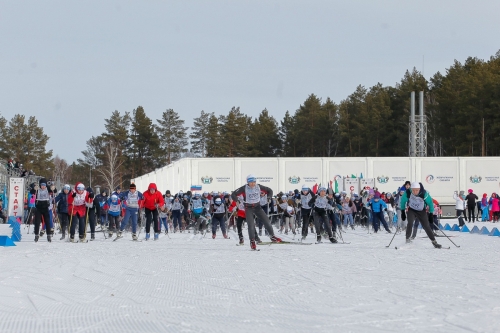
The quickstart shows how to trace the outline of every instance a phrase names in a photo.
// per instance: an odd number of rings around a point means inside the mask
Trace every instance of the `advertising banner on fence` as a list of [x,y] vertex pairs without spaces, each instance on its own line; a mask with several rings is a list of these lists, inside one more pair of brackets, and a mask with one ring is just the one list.
[[302,185],[306,185],[312,188],[316,184],[322,183],[326,188],[326,180],[321,180],[322,174],[322,160],[312,161],[306,161],[295,160],[291,161],[285,160],[284,162],[285,178],[285,189],[282,189],[287,191],[297,189],[301,189]]
[[428,159],[420,161],[420,178],[417,174],[417,180],[419,180],[430,194],[439,201],[443,199],[452,198],[454,191],[459,190],[464,190],[459,188],[459,174],[458,176],[459,162],[457,159],[437,159],[433,160]]
[[11,177],[10,179],[9,194],[9,198],[8,216],[22,217],[24,213],[24,178],[17,178]]
[[373,161],[373,173],[371,176],[375,177],[376,186],[380,192],[391,192],[396,191],[399,187],[403,186],[406,180],[411,181],[411,161],[408,159],[400,159],[396,158],[392,160],[383,159],[377,159]]
[[492,193],[499,193],[500,189],[500,170],[498,164],[482,159],[469,159],[463,161],[465,168],[465,184],[460,190],[467,192],[468,189],[472,189],[477,196],[482,199],[482,193],[486,193],[488,198],[490,197]]

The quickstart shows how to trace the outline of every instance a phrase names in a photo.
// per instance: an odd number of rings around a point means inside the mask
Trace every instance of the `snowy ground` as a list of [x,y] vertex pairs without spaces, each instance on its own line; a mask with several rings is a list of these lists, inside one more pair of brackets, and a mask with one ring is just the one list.
[[[438,238],[443,245],[451,245],[451,250],[435,250],[428,239],[418,238],[411,247],[398,250],[386,247],[392,236],[384,233],[368,235],[363,229],[347,232],[343,237],[350,245],[281,245],[259,246],[260,252],[251,252],[247,242],[244,247],[235,247],[236,239],[224,240],[219,234],[217,239],[191,239],[190,234],[172,234],[170,239],[163,237],[158,241],[132,242],[129,234],[123,239],[113,242],[98,233],[96,241],[85,244],[72,244],[57,240],[50,244],[44,238],[35,244],[31,233],[15,246],[0,249],[0,332],[276,332],[500,332],[500,269],[499,260],[500,238],[447,231],[461,248],[455,248],[447,238]],[[403,245],[405,236],[397,235],[393,245]],[[313,241],[314,235],[310,235],[308,241]]]

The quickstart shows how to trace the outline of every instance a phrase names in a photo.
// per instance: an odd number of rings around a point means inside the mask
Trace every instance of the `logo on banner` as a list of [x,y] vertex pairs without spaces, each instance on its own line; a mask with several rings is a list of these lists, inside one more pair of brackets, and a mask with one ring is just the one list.
[[475,175],[470,177],[470,182],[474,184],[479,184],[481,182],[482,178],[483,177]]
[[289,182],[292,184],[298,184],[300,181],[300,177],[294,175],[294,176],[288,178]]
[[350,191],[353,192],[354,190],[354,186],[350,186]]
[[213,178],[208,176],[205,176],[201,178],[202,183],[205,184],[211,184],[213,180]]
[[389,177],[387,176],[382,175],[382,176],[377,177],[377,181],[382,184],[386,184],[389,180]]
[[338,182],[339,178],[341,181],[342,177],[341,175],[335,175],[334,177],[334,181],[337,180]]
[[426,181],[428,184],[432,184],[435,180],[434,176],[433,175],[429,175],[426,177]]

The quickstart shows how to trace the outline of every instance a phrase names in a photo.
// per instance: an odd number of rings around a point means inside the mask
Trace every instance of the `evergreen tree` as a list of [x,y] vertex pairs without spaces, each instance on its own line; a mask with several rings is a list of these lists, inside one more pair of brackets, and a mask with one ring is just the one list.
[[206,157],[220,157],[224,156],[224,151],[225,153],[226,146],[221,137],[221,125],[218,118],[212,113],[209,118],[208,123],[207,129],[206,144]]
[[129,149],[131,162],[130,164],[131,168],[131,178],[148,173],[165,164],[165,158],[160,149],[160,141],[153,125],[152,121],[146,114],[142,106],[138,106],[133,112],[130,132],[131,144]]
[[210,117],[214,115],[213,113],[207,113],[202,110],[200,116],[194,119],[192,130],[192,132],[189,136],[191,140],[191,153],[195,154],[201,157],[207,157],[207,139],[209,135],[209,123]]
[[336,156],[339,147],[339,143],[338,122],[339,117],[338,110],[338,105],[335,103],[328,97],[324,104],[322,106],[322,110],[324,113],[324,117],[327,117],[327,121],[320,125],[326,127],[322,130],[324,134],[322,138],[324,142],[323,145],[325,148],[325,154],[321,156]]
[[278,124],[274,117],[270,116],[268,110],[264,109],[260,114],[259,117],[254,120],[249,133],[249,143],[250,149],[249,156],[262,157],[272,157],[279,156],[281,149],[281,142],[279,136]]
[[338,124],[339,130],[339,134],[342,140],[341,145],[344,156],[362,156],[362,145],[364,145],[364,141],[362,137],[366,128],[366,118],[364,118],[367,114],[365,101],[367,90],[362,86],[358,86],[355,92],[348,97],[347,99],[342,101],[339,106],[339,120]]
[[296,157],[296,139],[294,135],[295,119],[290,115],[289,111],[286,111],[284,118],[280,123],[279,134],[279,138],[281,142],[282,150],[282,157]]
[[5,158],[11,158],[23,164],[23,167],[28,170],[33,170],[36,174],[43,175],[50,177],[53,169],[52,150],[46,150],[46,145],[48,141],[49,137],[44,133],[43,128],[38,126],[38,122],[34,116],[29,117],[27,123],[25,123],[25,115],[16,114],[7,125],[6,119],[0,119],[0,128],[3,140],[1,149],[2,153]]
[[160,138],[160,145],[166,155],[166,162],[169,164],[181,158],[181,154],[188,151],[187,146],[188,145],[187,134],[188,127],[184,127],[184,120],[181,120],[178,114],[172,109],[168,109],[162,114],[162,118],[157,120],[158,124],[157,128],[157,132]]
[[251,118],[242,113],[238,107],[233,107],[227,116],[220,116],[219,121],[221,125],[221,138],[225,148],[223,156],[226,157],[242,157],[247,156],[248,148],[248,140]]
[[102,135],[106,140],[107,144],[118,148],[118,156],[115,164],[118,165],[117,177],[119,185],[123,184],[124,177],[131,178],[130,169],[131,171],[131,159],[127,154],[130,150],[131,141],[130,136],[130,128],[131,118],[129,112],[125,112],[122,116],[120,112],[115,110],[109,119],[105,119],[105,126],[106,132]]

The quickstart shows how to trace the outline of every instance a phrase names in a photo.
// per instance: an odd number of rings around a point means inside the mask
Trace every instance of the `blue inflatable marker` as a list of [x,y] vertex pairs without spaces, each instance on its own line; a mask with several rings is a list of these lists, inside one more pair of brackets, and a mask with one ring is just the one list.
[[438,226],[440,230],[444,230],[444,228],[442,224],[440,222]]
[[444,228],[444,230],[449,231],[451,231],[451,228],[449,224],[447,222]]
[[461,231],[460,227],[456,224],[455,223],[451,229],[451,231]]
[[16,246],[15,244],[9,236],[2,235],[1,237],[0,235],[0,246],[5,246],[3,247],[12,246]]
[[11,240],[14,241],[21,241],[22,238],[21,225],[17,220],[17,218],[13,216],[10,216],[8,221],[9,221],[10,228],[12,228]]
[[472,234],[479,234],[480,230],[479,230],[478,226],[474,226],[472,230],[469,232]]
[[465,224],[460,231],[463,232],[467,232],[467,233],[471,231],[469,229]]
[[480,231],[480,234],[483,235],[489,235],[489,233],[490,233],[488,229],[484,226]]
[[496,227],[494,228],[493,228],[491,232],[487,235],[492,236],[500,236],[500,232]]

